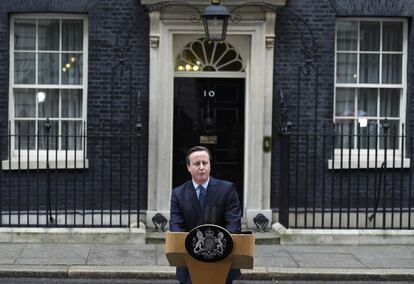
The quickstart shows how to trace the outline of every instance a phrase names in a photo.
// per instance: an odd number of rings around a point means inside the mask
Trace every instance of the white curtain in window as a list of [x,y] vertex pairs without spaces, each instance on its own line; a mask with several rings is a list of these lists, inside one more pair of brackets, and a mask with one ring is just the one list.
[[400,109],[399,111],[400,105],[400,89],[381,89],[380,98],[380,116],[382,117],[393,118],[397,118],[399,117]]
[[32,118],[36,117],[36,106],[35,91],[31,89],[14,89],[14,114],[15,118]]
[[62,118],[81,118],[82,116],[82,90],[62,90]]
[[385,54],[383,55],[382,72],[382,83],[385,84],[401,84],[402,80],[402,55],[400,54]]
[[58,121],[50,121],[50,128],[48,136],[46,133],[46,120],[41,120],[39,121],[38,122],[38,128],[39,138],[38,136],[39,149],[44,150],[55,150],[57,149],[58,137],[58,125],[59,125]]
[[356,51],[358,47],[358,23],[354,21],[355,22],[347,21],[338,21],[337,24],[337,51]]
[[62,121],[62,131],[63,135],[62,144],[62,150],[82,150],[83,134],[82,122],[78,121]]
[[81,20],[63,20],[62,23],[62,50],[65,51],[82,51],[83,49],[83,21]]
[[36,19],[19,19],[15,21],[14,30],[14,49],[16,50],[35,51],[36,47]]
[[379,58],[380,58],[379,54],[360,54],[360,66],[359,71],[360,83],[379,83]]
[[367,89],[363,88],[358,90],[358,109],[357,116],[360,117],[376,117],[377,115],[377,107],[378,89],[370,89],[372,88]]
[[354,116],[355,104],[355,89],[353,89],[339,88],[338,90],[337,88],[336,99],[336,116]]

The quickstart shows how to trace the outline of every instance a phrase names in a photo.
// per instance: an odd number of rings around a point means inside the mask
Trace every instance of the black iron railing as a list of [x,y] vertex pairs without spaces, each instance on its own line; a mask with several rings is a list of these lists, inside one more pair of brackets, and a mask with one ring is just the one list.
[[[140,129],[136,132],[119,132],[111,134],[93,135],[80,134],[74,135],[52,135],[47,129],[43,135],[15,135],[11,134],[0,136],[0,226],[17,227],[42,227],[46,226],[61,227],[119,227],[130,226],[137,222],[139,226],[140,198],[140,147]],[[63,141],[73,141],[73,143],[63,143]],[[35,141],[32,145],[27,141]],[[105,131],[94,131],[101,133]]]
[[413,137],[405,134],[404,126],[397,123],[391,124],[386,120],[362,126],[361,123],[348,122],[325,125],[315,131],[310,127],[294,127],[298,129],[306,129],[300,132],[280,131],[279,142],[279,150],[282,157],[278,174],[280,199],[279,208],[274,208],[279,212],[281,221],[285,226],[297,228],[394,229],[414,229],[413,167]]

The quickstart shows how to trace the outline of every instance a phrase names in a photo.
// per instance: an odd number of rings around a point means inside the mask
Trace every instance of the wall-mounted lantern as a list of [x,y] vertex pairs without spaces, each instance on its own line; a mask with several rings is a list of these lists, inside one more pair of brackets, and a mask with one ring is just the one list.
[[226,36],[228,21],[230,17],[230,13],[226,7],[220,4],[220,0],[212,0],[211,5],[207,6],[202,14],[202,18],[204,26],[205,34],[207,40],[212,41],[224,41]]

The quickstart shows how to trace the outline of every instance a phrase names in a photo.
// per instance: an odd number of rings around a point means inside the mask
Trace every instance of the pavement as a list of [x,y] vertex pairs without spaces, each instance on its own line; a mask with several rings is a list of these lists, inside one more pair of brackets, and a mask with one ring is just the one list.
[[[254,270],[242,270],[242,279],[261,280],[316,280],[347,281],[414,281],[414,246],[410,245],[297,245],[257,244],[255,250]],[[45,243],[8,243],[2,242],[0,246],[0,277],[98,278],[167,279],[175,279],[175,268],[169,266],[165,256],[163,244],[67,244]]]

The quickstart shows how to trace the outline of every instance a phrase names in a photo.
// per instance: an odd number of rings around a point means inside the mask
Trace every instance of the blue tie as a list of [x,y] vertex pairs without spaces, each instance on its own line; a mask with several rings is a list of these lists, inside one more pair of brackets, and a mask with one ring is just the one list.
[[197,188],[199,189],[199,200],[201,208],[203,208],[204,204],[205,194],[206,189],[202,186],[200,184]]

